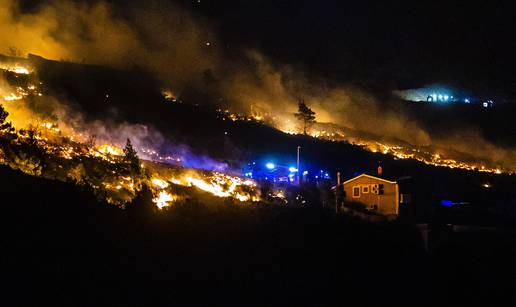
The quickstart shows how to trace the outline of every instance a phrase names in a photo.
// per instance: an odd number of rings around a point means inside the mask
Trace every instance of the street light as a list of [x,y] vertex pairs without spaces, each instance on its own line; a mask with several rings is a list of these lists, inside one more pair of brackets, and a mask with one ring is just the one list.
[[300,185],[301,177],[299,176],[300,162],[300,152],[301,146],[297,146],[297,168],[298,172],[297,173],[298,185]]

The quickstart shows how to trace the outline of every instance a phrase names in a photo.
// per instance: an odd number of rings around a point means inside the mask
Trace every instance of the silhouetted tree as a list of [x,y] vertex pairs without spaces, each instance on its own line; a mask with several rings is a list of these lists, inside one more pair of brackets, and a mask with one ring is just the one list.
[[9,133],[13,133],[14,132],[14,128],[11,123],[6,121],[7,118],[9,114],[4,108],[3,105],[0,104],[0,131],[4,131]]
[[124,151],[124,159],[123,157],[124,162],[128,164],[129,166],[129,170],[132,174],[139,175],[141,174],[141,170],[140,161],[136,151],[133,147],[131,142],[129,138],[128,137]]
[[40,132],[39,131],[37,127],[32,125],[29,125],[29,128],[25,131],[27,135],[26,143],[35,150],[38,146],[38,137]]
[[315,112],[311,109],[305,104],[304,100],[300,100],[298,104],[298,111],[295,115],[297,119],[303,122],[303,129],[305,136],[307,133],[307,128],[312,125],[315,121]]

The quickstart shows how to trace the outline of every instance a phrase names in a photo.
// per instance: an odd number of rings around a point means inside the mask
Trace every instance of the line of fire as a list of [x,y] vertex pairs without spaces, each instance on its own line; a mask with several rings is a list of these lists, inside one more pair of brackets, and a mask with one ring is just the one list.
[[[213,111],[218,121],[270,126],[290,136],[298,137],[302,140],[290,149],[290,153],[277,154],[266,153],[242,164],[240,168],[216,170],[189,163],[193,156],[144,146],[134,147],[129,134],[125,143],[112,143],[82,131],[63,121],[45,119],[20,107],[44,98],[46,90],[32,62],[45,61],[33,55],[30,59],[4,58],[0,68],[8,84],[2,88],[0,163],[28,174],[73,183],[91,188],[98,197],[111,204],[124,208],[144,189],[151,190],[153,203],[160,210],[188,200],[191,189],[243,203],[267,202],[283,206],[309,206],[315,203],[325,207],[362,216],[394,218],[404,214],[413,216],[419,209],[418,218],[431,215],[436,206],[451,209],[470,208],[469,198],[458,192],[456,196],[448,190],[438,192],[428,200],[427,196],[439,191],[413,179],[410,173],[389,172],[390,165],[399,160],[424,164],[431,168],[456,170],[481,175],[483,181],[476,183],[482,193],[490,193],[497,176],[512,176],[514,169],[494,165],[488,161],[474,162],[468,159],[458,160],[444,156],[430,148],[419,148],[404,144],[396,144],[355,135],[338,127],[316,122],[316,113],[303,101],[299,101],[299,110],[290,119],[279,124],[270,114],[239,114],[218,108]],[[363,167],[348,164],[334,165],[306,157],[304,145],[311,138],[333,143],[345,143],[369,152],[376,161]],[[166,104],[181,105],[182,101],[169,90],[162,90],[162,98]],[[386,166],[381,165],[383,160],[389,161]],[[417,201],[424,198],[424,206]],[[109,103],[109,92],[104,98]],[[223,137],[229,137],[226,130]],[[442,100],[449,100],[445,95]]]

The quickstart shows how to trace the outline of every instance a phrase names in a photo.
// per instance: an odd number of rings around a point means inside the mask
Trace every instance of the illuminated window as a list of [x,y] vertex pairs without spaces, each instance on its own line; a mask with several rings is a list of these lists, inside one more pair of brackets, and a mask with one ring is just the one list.
[[378,193],[379,189],[379,185],[377,184],[372,184],[371,187],[371,193],[376,194],[380,194]]
[[361,193],[366,194],[368,194],[370,190],[369,191],[369,186],[365,185],[361,187],[363,188],[362,189]]
[[353,198],[359,198],[361,194],[360,186],[354,186],[353,189],[353,195],[352,193]]

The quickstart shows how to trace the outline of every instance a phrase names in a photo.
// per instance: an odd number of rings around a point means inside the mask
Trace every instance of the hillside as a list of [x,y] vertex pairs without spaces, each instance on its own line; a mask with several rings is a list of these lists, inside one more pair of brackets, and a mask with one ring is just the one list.
[[[14,301],[18,304],[32,304],[50,301],[56,304],[77,304],[94,304],[100,301],[106,304],[162,304],[203,305],[215,302],[252,305],[274,304],[319,305],[342,300],[372,304],[430,304],[441,305],[444,298],[448,302],[465,299],[469,302],[491,301],[489,293],[497,293],[497,301],[509,299],[512,272],[516,271],[512,260],[516,253],[513,235],[498,233],[441,233],[431,254],[424,252],[420,234],[414,227],[401,223],[371,224],[319,209],[282,208],[267,206],[235,206],[231,204],[189,202],[166,211],[158,211],[152,203],[150,192],[144,192],[125,211],[98,201],[91,193],[70,184],[25,175],[0,166],[0,181],[2,185],[2,276],[9,281],[3,288],[4,301]],[[371,295],[371,281],[376,285],[375,295]],[[406,283],[392,283],[392,276]],[[432,300],[424,299],[430,290],[432,294]],[[467,288],[467,295],[459,290]]]
[[[98,119],[113,123],[127,123],[131,125],[144,125],[159,133],[145,134],[155,150],[184,156],[182,163],[186,166],[211,169],[221,163],[229,166],[230,171],[241,174],[243,165],[251,161],[262,163],[271,159],[284,163],[295,162],[296,147],[300,145],[302,163],[306,169],[324,169],[329,171],[334,179],[338,170],[346,179],[363,172],[374,174],[380,162],[386,177],[393,178],[409,177],[417,207],[426,208],[431,207],[446,199],[471,203],[479,215],[485,215],[487,210],[499,212],[513,211],[510,206],[516,198],[516,192],[511,187],[515,180],[514,175],[496,174],[427,165],[418,161],[370,151],[346,142],[334,142],[316,138],[283,133],[261,122],[244,120],[233,121],[217,110],[226,103],[212,97],[193,92],[184,92],[175,102],[162,98],[160,84],[150,75],[142,71],[122,71],[96,66],[50,61],[34,56],[30,58],[48,94],[59,97],[73,106],[73,110],[80,113],[87,119]],[[410,105],[411,114],[431,114],[436,121],[444,111],[431,106]],[[450,111],[446,118],[450,118],[466,110],[449,107]],[[492,188],[482,188],[488,182]],[[499,116],[505,116],[506,112],[499,112]],[[475,111],[469,110],[470,118]]]
[[[299,209],[283,209],[268,207],[236,207],[225,205],[185,204],[165,213],[156,211],[147,198],[139,198],[126,212],[97,201],[91,194],[68,184],[28,176],[0,167],[0,180],[2,184],[2,226],[4,233],[2,260],[4,276],[9,282],[7,298],[17,297],[17,303],[51,300],[57,304],[76,302],[73,297],[78,295],[84,304],[99,302],[142,304],[150,302],[185,302],[189,304],[218,301],[254,304],[267,303],[270,297],[277,297],[284,302],[318,302],[321,294],[349,286],[357,292],[354,297],[360,297],[368,291],[357,284],[357,280],[384,280],[394,273],[423,281],[422,269],[398,271],[397,266],[409,266],[415,268],[426,261],[421,249],[417,232],[407,226],[393,224],[376,226],[335,216],[319,210]],[[379,263],[373,260],[380,254],[385,260]],[[368,263],[363,267],[356,267],[353,263]],[[414,287],[414,291],[422,291],[421,284]],[[254,297],[253,302],[241,299],[245,297]],[[22,292],[41,295],[22,296]],[[325,300],[341,295],[336,292]],[[384,262],[392,263],[385,268]]]
[[[313,198],[310,206],[299,207],[267,202],[238,202],[239,191],[226,198],[227,183],[212,186],[222,179],[239,183],[237,177],[186,168],[177,162],[151,161],[156,155],[143,162],[142,184],[120,209],[107,202],[105,191],[113,197],[128,187],[117,188],[117,171],[128,172],[124,156],[114,147],[103,147],[66,138],[59,132],[67,127],[45,124],[42,138],[21,134],[3,145],[17,157],[28,149],[43,148],[43,177],[29,176],[0,165],[4,238],[2,261],[9,284],[7,299],[16,299],[18,303],[51,301],[63,304],[76,303],[79,296],[86,305],[103,301],[114,304],[180,303],[190,305],[221,302],[251,305],[276,304],[324,304],[344,299],[366,303],[418,304],[431,290],[435,304],[465,297],[456,287],[477,293],[467,300],[487,299],[485,293],[503,293],[511,288],[510,276],[515,270],[511,260],[516,254],[513,231],[515,191],[511,188],[515,176],[436,167],[410,160],[400,160],[344,142],[333,142],[300,135],[285,134],[257,121],[231,121],[216,109],[191,102],[173,103],[162,98],[157,84],[140,83],[141,72],[123,72],[99,67],[40,60],[50,68],[39,68],[44,96],[59,97],[73,106],[73,112],[82,112],[84,123],[97,118],[111,122],[111,127],[145,124],[157,130],[168,141],[159,143],[160,150],[180,148],[192,167],[208,168],[223,163],[235,173],[247,161],[265,161],[272,158],[291,162],[297,145],[303,146],[303,162],[309,167],[323,167],[335,173],[338,169],[347,177],[357,172],[374,172],[379,160],[388,175],[394,177],[409,176],[414,194],[414,208],[423,213],[415,219],[432,222],[428,252],[417,226],[403,222],[369,223],[319,207],[321,199]],[[496,226],[496,231],[452,232],[445,224],[450,223]],[[440,208],[438,204],[444,198],[467,200],[473,205],[465,210]],[[156,206],[156,196],[162,192],[171,193],[173,201],[161,210]],[[82,164],[78,174],[90,184],[74,184],[68,169],[75,169]],[[97,181],[114,180],[104,189],[96,190]],[[478,189],[485,181],[493,186],[489,189]],[[34,94],[28,101],[41,106]],[[391,283],[393,276],[407,283]],[[494,276],[503,278],[493,284]]]

